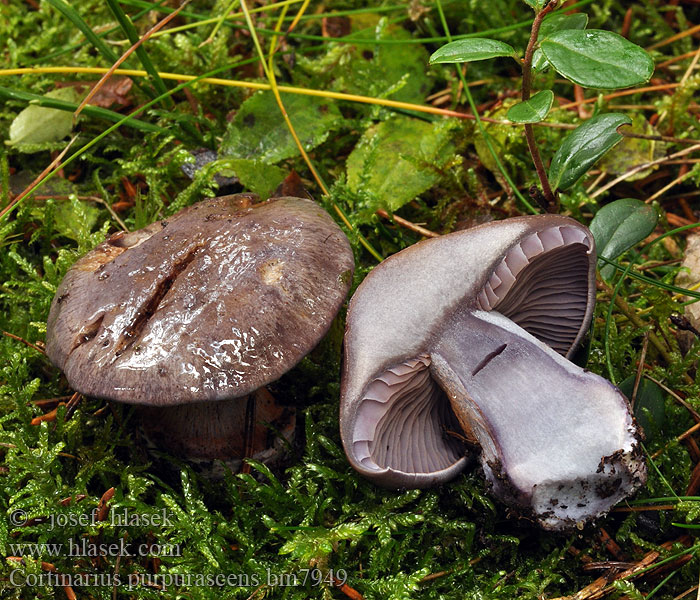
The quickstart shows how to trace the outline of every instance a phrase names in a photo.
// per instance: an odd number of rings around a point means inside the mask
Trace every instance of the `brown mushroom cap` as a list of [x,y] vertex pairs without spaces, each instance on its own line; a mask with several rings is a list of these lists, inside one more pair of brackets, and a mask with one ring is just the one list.
[[346,236],[324,210],[311,201],[287,197],[241,209],[238,197],[227,196],[203,201],[136,232],[115,234],[75,263],[60,284],[50,310],[47,329],[47,355],[62,370],[73,388],[86,395],[132,403],[163,406],[244,396],[287,372],[321,340],[344,300],[352,280],[353,256]]

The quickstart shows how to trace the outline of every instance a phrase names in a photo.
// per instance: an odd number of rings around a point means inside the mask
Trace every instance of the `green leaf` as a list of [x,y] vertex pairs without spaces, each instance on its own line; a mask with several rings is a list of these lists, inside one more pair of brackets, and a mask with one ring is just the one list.
[[[644,431],[647,440],[652,439],[654,435],[659,432],[665,421],[665,402],[663,390],[655,383],[645,378],[641,378],[635,399],[634,408],[634,414],[636,419]],[[636,377],[633,375],[621,382],[618,387],[626,395],[628,399],[631,399],[634,388],[634,384]]]
[[[21,111],[10,125],[8,145],[17,146],[59,141],[71,133],[73,125],[73,113],[57,109],[31,105]],[[82,96],[72,87],[57,89],[47,93],[43,97],[72,102],[78,102]]]
[[[44,96],[0,86],[0,98],[14,99],[32,103],[33,105],[59,109],[63,111],[68,111],[69,114],[75,112],[79,106],[78,102],[83,98],[79,94],[74,101],[67,101],[60,98],[50,96],[50,93]],[[83,107],[81,114],[86,116],[106,119],[113,122],[117,122],[123,119],[124,115],[117,112],[88,104]],[[153,124],[132,118],[125,122],[123,126],[167,135],[171,133],[166,129]]]
[[[219,155],[260,161],[270,164],[298,155],[299,150],[281,114],[272,92],[260,92],[245,101],[228,127],[223,139]],[[325,141],[332,130],[340,126],[342,118],[336,105],[323,99],[302,95],[284,94],[283,100],[286,111],[305,150],[309,151]]]
[[529,100],[521,102],[511,107],[507,113],[507,118],[511,121],[517,123],[536,123],[545,119],[553,103],[554,95],[551,90],[543,90],[534,95]]
[[[426,60],[429,54],[423,46],[414,44],[379,44],[373,51],[373,57],[369,60],[363,58],[363,47],[353,48],[353,58],[348,66],[352,74],[354,83],[374,97],[386,97],[401,101],[423,103],[432,83],[426,72]],[[403,27],[388,24],[386,18],[380,20],[373,32],[377,40],[411,40],[411,35]],[[336,91],[350,91],[335,85]],[[364,94],[363,90],[354,93]],[[357,79],[368,78],[361,82]]]
[[94,246],[93,231],[97,224],[98,219],[100,215],[100,210],[91,204],[80,200],[73,194],[71,194],[68,202],[64,201],[58,203],[55,216],[55,221],[56,231],[62,235],[77,242],[81,252],[85,252]]
[[609,150],[622,139],[622,135],[616,130],[622,125],[632,123],[631,119],[624,114],[616,113],[607,113],[591,118],[568,135],[559,149],[555,154],[550,165],[549,176],[550,183],[554,189],[565,190],[573,186],[582,175]]
[[[538,37],[538,41],[544,39],[555,31],[571,29],[578,30],[583,30],[587,26],[588,20],[588,16],[584,13],[565,14],[560,13],[549,15],[542,23]],[[539,46],[533,56],[532,67],[538,71],[544,70],[549,64],[545,58]]]
[[[353,33],[353,39],[377,41],[376,46],[363,43],[353,44],[329,45],[326,54],[309,56],[298,55],[297,64],[305,71],[315,76],[314,87],[378,98],[387,98],[414,103],[423,103],[432,85],[432,79],[428,76],[426,66],[430,55],[421,44],[411,44],[411,34],[402,27],[388,24],[387,19],[373,19],[368,16],[369,23],[364,23],[372,26]],[[365,111],[374,112],[377,108],[367,105]]]
[[[597,164],[600,169],[612,175],[621,175],[642,164],[652,162],[664,156],[667,144],[651,139],[645,139],[625,136],[614,152],[609,153]],[[631,113],[633,122],[628,132],[650,136],[658,136],[660,132],[651,125],[642,112]],[[647,178],[657,167],[653,166],[628,176],[624,179],[629,182]]]
[[548,0],[522,0],[530,7],[537,12],[543,8],[547,1]]
[[453,41],[443,46],[431,55],[430,60],[430,64],[442,63],[455,63],[470,62],[505,56],[515,57],[516,54],[514,48],[503,42],[486,38],[470,38]]
[[588,16],[584,13],[578,13],[568,14],[559,13],[552,14],[545,18],[542,23],[539,31],[538,40],[542,40],[557,31],[566,30],[583,30],[587,26],[588,20]]
[[[627,198],[614,201],[600,209],[596,214],[589,227],[595,239],[598,255],[610,260],[614,259],[652,233],[657,224],[658,216],[654,208],[637,199]],[[607,265],[600,270],[604,279],[609,279],[615,271],[613,265]]]
[[454,157],[455,147],[453,141],[455,125],[453,121],[439,121],[431,124],[424,121],[405,117],[397,117],[381,123],[366,132],[348,158],[347,163],[347,175],[349,188],[364,200],[359,207],[359,222],[368,221],[377,209],[385,209],[393,212],[437,183],[441,177],[440,169],[444,168]]
[[283,180],[286,174],[284,170],[273,165],[266,164],[261,161],[246,159],[229,159],[225,162],[229,165],[245,188],[259,195],[261,199],[267,199]]
[[617,34],[601,30],[575,30],[569,29],[554,32],[541,42],[540,46],[547,60],[562,75],[573,82],[584,87],[603,89],[621,89],[645,83],[651,78],[654,70],[654,62],[646,51]]

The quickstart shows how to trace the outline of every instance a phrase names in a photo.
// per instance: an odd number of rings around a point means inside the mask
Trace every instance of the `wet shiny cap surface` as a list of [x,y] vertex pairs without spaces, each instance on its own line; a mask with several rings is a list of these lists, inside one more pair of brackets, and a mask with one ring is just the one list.
[[312,349],[325,334],[345,298],[352,280],[353,256],[347,238],[326,212],[312,201],[287,197],[241,209],[239,197],[230,196],[205,200],[136,232],[115,234],[75,263],[59,286],[50,311],[47,328],[47,353],[52,362],[63,370],[72,388],[87,395],[133,403],[163,406],[242,396],[280,377]]

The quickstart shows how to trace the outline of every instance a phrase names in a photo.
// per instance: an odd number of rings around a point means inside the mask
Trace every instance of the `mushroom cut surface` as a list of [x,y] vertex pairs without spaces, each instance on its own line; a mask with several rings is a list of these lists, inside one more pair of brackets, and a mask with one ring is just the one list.
[[311,201],[286,197],[244,208],[235,196],[205,200],[136,232],[115,234],[74,264],[59,286],[50,311],[47,329],[47,353],[52,362],[64,371],[71,387],[87,395],[139,404],[170,405],[243,396],[280,377],[313,348],[329,328],[350,287],[354,259],[346,236],[324,210]]
[[341,434],[348,459],[357,470],[381,485],[392,487],[423,487],[452,479],[467,463],[468,448],[461,441],[475,442],[481,449],[481,463],[495,495],[547,529],[565,529],[599,516],[643,484],[646,473],[635,424],[624,396],[605,380],[568,362],[591,322],[595,287],[595,247],[590,231],[570,218],[550,215],[509,219],[418,243],[386,260],[369,274],[352,298],[348,311],[341,399]]

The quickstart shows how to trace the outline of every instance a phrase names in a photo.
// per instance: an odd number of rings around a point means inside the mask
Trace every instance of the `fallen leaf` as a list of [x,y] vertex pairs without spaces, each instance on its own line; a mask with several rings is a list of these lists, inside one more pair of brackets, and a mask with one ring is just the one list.
[[106,82],[89,102],[90,105],[106,108],[110,108],[114,107],[123,108],[133,105],[133,100],[129,95],[133,85],[133,81],[127,77],[111,77]]
[[[10,125],[9,138],[5,143],[11,146],[18,146],[58,141],[69,135],[73,126],[73,114],[68,111],[34,105],[30,104],[17,115]],[[78,103],[81,97],[80,93],[73,87],[67,87],[54,90],[43,95],[44,97]]]
[[383,122],[367,131],[348,158],[347,163],[348,185],[363,201],[363,205],[358,205],[360,219],[367,221],[376,210],[383,209],[393,212],[437,183],[441,177],[440,171],[454,158],[455,148],[453,140],[456,126],[453,121],[440,121],[432,123],[406,117],[398,117]]

